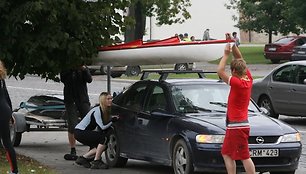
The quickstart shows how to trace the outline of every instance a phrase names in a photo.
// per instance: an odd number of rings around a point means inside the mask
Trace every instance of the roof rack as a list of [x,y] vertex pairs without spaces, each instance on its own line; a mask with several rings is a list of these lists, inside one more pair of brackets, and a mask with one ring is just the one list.
[[142,71],[142,75],[140,79],[140,80],[144,80],[148,78],[149,74],[153,73],[157,73],[161,75],[160,76],[159,81],[163,81],[166,80],[169,74],[184,74],[189,73],[198,74],[199,78],[204,78],[206,77],[205,74],[210,73],[218,73],[214,71],[192,70],[161,70],[144,70]]

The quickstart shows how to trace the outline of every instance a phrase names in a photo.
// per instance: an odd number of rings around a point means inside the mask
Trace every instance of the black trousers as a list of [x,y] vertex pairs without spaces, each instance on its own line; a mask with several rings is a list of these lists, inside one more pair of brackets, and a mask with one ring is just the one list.
[[107,144],[109,140],[108,134],[108,130],[100,131],[87,130],[83,130],[75,129],[74,134],[76,140],[83,144],[88,146],[92,149],[93,148],[95,148],[99,145],[97,144],[107,145]]

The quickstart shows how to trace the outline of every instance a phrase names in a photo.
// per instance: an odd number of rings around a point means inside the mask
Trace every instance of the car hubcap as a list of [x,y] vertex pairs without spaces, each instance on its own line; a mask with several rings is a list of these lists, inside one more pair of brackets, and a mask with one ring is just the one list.
[[267,109],[270,114],[271,112],[270,102],[266,99],[262,101],[261,106]]
[[116,140],[113,134],[112,136],[111,134],[110,139],[108,145],[107,154],[108,152],[109,158],[110,159],[113,161],[115,159],[116,153]]
[[186,163],[187,159],[186,161],[186,155],[183,147],[179,147],[176,152],[176,153],[175,157],[176,155],[175,161],[177,173],[182,174],[186,173],[185,172],[186,165],[187,161]]

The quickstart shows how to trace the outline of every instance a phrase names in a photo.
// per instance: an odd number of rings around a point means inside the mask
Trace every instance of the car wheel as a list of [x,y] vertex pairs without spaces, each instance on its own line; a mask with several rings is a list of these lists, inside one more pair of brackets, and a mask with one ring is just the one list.
[[107,73],[107,66],[105,66],[101,65],[100,68],[100,72],[102,75],[106,75]]
[[271,59],[271,62],[274,64],[280,63],[280,60],[276,59]]
[[114,78],[120,77],[122,74],[123,73],[111,73],[111,77]]
[[174,171],[175,174],[192,174],[193,172],[193,166],[192,162],[191,155],[187,146],[185,142],[181,139],[176,142],[176,143],[173,150],[173,164],[172,164]]
[[112,130],[109,136],[108,148],[107,149],[105,153],[106,160],[109,166],[114,167],[124,167],[126,164],[128,160],[127,158],[120,157],[120,148],[118,144],[118,140],[117,136],[116,136],[114,131]]
[[272,117],[277,119],[279,116],[279,114],[275,113],[274,109],[273,108],[271,100],[268,97],[264,96],[262,97],[261,97],[258,103],[259,106],[264,108],[267,109],[268,113],[268,116]]
[[179,63],[181,64],[176,64],[175,66],[175,70],[180,71],[185,71],[189,68],[188,67],[187,63]]
[[128,76],[138,76],[140,74],[140,70],[141,72],[140,66],[128,66],[126,70],[126,73],[124,73]]
[[271,174],[295,174],[295,170],[293,171],[279,172],[268,172]]
[[15,124],[10,124],[10,133],[11,141],[13,145],[14,146],[16,147],[20,145],[22,137],[22,133],[20,132],[16,132],[16,129]]

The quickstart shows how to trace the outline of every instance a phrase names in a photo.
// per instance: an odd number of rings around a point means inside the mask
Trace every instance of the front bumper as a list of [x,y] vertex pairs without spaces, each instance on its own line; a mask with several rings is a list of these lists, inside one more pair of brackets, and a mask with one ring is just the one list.
[[[253,149],[279,149],[279,157],[251,157],[255,165],[257,172],[265,172],[270,171],[274,172],[291,171],[295,171],[298,167],[299,160],[301,153],[302,147],[301,143],[295,142],[297,143],[286,143],[263,145],[249,145],[250,150]],[[196,144],[193,152],[194,166],[195,171],[218,172],[226,172],[224,162],[221,153],[221,144]],[[237,161],[237,171],[244,171],[243,164],[239,161]]]

